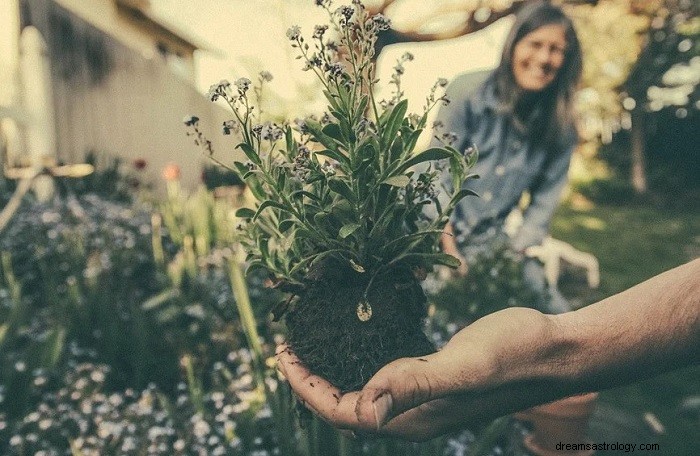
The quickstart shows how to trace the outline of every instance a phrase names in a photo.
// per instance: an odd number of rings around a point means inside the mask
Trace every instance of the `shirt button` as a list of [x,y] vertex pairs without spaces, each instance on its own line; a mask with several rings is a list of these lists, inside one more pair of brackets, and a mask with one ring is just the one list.
[[493,193],[490,191],[485,191],[483,195],[483,197],[484,201],[489,202],[493,199]]
[[495,174],[498,176],[502,176],[505,172],[505,167],[502,165],[498,165],[495,169]]

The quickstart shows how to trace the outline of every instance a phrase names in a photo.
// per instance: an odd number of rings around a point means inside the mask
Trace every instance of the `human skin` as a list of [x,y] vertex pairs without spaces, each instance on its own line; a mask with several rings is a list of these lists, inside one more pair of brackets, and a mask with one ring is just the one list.
[[512,62],[513,74],[518,86],[527,91],[536,92],[542,91],[552,83],[563,64],[566,45],[565,29],[562,25],[550,24],[538,28],[524,36],[513,48]]
[[459,429],[482,426],[497,417],[575,394],[606,389],[700,362],[700,258],[654,277],[626,291],[576,311],[557,315],[546,315],[532,309],[511,308],[484,317],[459,332],[437,353],[418,358],[403,358],[386,365],[361,390],[343,394],[327,381],[309,372],[287,346],[278,347],[278,366],[301,401],[312,411],[335,427],[342,430],[421,441]]
[[[565,28],[558,24],[549,24],[540,27],[524,36],[514,47],[512,57],[512,69],[514,78],[519,87],[529,92],[540,92],[548,87],[555,79],[564,62],[564,56],[566,45]],[[466,276],[468,269],[468,264],[459,251],[457,244],[454,238],[452,224],[448,223],[443,231],[440,242],[444,252],[453,255],[461,261],[461,267],[454,271],[456,275]]]

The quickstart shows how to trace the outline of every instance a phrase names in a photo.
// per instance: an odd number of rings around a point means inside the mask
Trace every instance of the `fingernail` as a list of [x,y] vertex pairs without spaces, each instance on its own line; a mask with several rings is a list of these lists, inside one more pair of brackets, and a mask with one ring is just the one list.
[[384,393],[376,399],[373,403],[373,408],[377,429],[379,429],[385,425],[389,420],[393,405],[393,401],[391,395],[388,393]]

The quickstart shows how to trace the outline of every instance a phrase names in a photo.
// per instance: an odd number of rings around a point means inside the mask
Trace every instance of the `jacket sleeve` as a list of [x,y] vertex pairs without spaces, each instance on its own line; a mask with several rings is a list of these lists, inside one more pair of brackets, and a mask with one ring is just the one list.
[[530,190],[531,201],[523,216],[523,225],[512,241],[513,248],[517,251],[521,251],[533,245],[540,245],[548,233],[551,220],[555,210],[558,206],[561,194],[568,180],[568,171],[575,143],[571,143],[563,151],[551,158],[534,185]]
[[[471,96],[484,81],[488,75],[488,71],[473,73],[463,74],[455,78],[448,86],[446,90],[446,96],[449,101],[447,105],[441,105],[435,120],[430,143],[430,147],[441,147],[445,144],[440,138],[444,135],[451,136],[455,140],[449,145],[458,151],[463,152],[471,145],[470,130],[475,128],[470,102]],[[445,166],[442,170],[439,182],[440,186],[438,198],[443,207],[449,203],[449,196],[454,191],[449,168]],[[426,212],[433,218],[437,215],[433,205],[429,205]]]

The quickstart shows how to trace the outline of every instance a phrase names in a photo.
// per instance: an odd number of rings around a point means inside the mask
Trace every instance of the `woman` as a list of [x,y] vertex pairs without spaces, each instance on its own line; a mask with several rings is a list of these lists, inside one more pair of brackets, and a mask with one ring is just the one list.
[[[452,147],[465,152],[473,145],[479,150],[478,162],[472,171],[480,175],[480,180],[470,180],[465,186],[477,192],[481,198],[464,198],[457,207],[441,241],[444,251],[462,259],[461,273],[466,274],[470,263],[481,253],[505,239],[504,228],[505,219],[519,203],[524,192],[530,192],[530,203],[523,215],[523,226],[510,241],[512,248],[521,253],[528,247],[541,244],[548,231],[549,224],[565,183],[572,152],[577,140],[571,106],[575,88],[581,74],[582,62],[580,45],[571,22],[559,8],[550,4],[537,2],[524,7],[518,15],[505,44],[500,65],[493,72],[465,74],[457,77],[446,90],[451,102],[440,110],[436,123],[443,136],[452,138]],[[544,267],[533,258],[525,261],[525,280],[533,289],[545,292]],[[550,313],[559,313],[570,310],[567,301],[556,292],[538,309]],[[436,132],[434,142],[442,141],[440,132]],[[450,178],[446,174],[444,182],[447,186]]]

